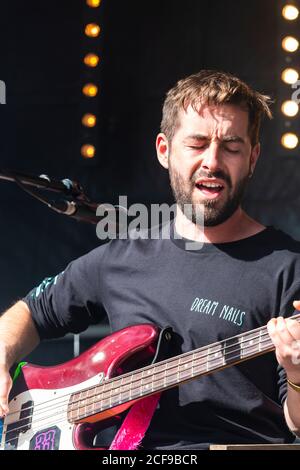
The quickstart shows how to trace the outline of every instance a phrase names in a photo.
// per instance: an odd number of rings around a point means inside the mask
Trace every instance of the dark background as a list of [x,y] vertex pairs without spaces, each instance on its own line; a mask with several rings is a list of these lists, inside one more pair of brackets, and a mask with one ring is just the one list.
[[[141,202],[146,204],[172,202],[167,173],[157,163],[154,142],[160,124],[161,108],[166,91],[180,78],[203,68],[222,69],[237,75],[258,90],[271,95],[278,102],[273,106],[275,120],[264,123],[262,135],[262,155],[245,202],[246,210],[263,223],[275,225],[300,239],[299,190],[299,151],[286,154],[279,145],[280,130],[284,124],[277,108],[283,96],[290,97],[293,90],[280,84],[280,73],[285,59],[279,48],[284,26],[279,10],[280,2],[273,0],[216,0],[212,2],[201,0],[103,1],[99,9],[88,8],[83,0],[59,0],[48,2],[33,0],[19,2],[0,2],[0,79],[7,83],[7,104],[0,107],[0,167],[35,174],[45,173],[57,178],[69,177],[80,181],[87,193],[94,201],[117,203],[119,195],[128,195],[128,203]],[[100,243],[96,236],[95,226],[82,224],[52,212],[12,183],[0,181],[0,206],[1,228],[0,236],[1,282],[0,308],[4,310],[44,278],[60,272],[69,261],[89,251]],[[91,105],[97,110],[99,125],[86,133],[81,126],[81,114],[90,107],[80,90],[87,79],[96,80],[101,89],[99,95]],[[72,340],[67,338],[56,343],[56,354],[50,357],[46,346],[40,347],[32,357],[41,363],[56,362],[69,357],[72,352]],[[100,66],[90,74],[82,64],[83,55],[96,47],[101,56]],[[80,145],[88,139],[96,143],[97,155],[93,161],[85,161],[80,154]],[[103,27],[100,37],[94,41],[84,36],[84,25],[92,19]],[[82,349],[107,331],[103,328],[82,336]]]

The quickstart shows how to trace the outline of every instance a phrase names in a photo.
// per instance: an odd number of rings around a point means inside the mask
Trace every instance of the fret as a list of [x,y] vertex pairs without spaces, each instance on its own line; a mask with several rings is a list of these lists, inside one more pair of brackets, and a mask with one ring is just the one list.
[[128,390],[123,393],[125,394],[122,394],[122,401],[123,403],[131,400],[131,390]]
[[261,352],[262,342],[262,338],[263,330],[261,329],[259,333],[259,352]]
[[186,370],[180,370],[179,373],[179,377],[180,381],[185,380],[191,378],[191,371],[188,369],[184,369]]
[[140,390],[140,396],[143,396],[143,378],[144,370],[142,373],[141,384],[139,388]]
[[208,348],[207,365],[206,370],[209,371],[213,370],[223,364],[223,349],[221,344],[217,344]]
[[96,410],[96,401],[94,400],[92,404],[92,407],[91,414],[95,414]]
[[76,419],[78,415],[78,407],[76,402],[79,395],[78,393],[71,395],[70,402],[68,408],[68,419],[75,420],[77,420]]
[[132,387],[131,389],[132,381],[132,377],[134,376],[130,375],[130,379],[129,390],[129,401],[131,401],[132,397]]
[[155,373],[155,381],[163,381],[165,372],[166,365],[164,364],[160,364],[155,367],[156,372]]
[[200,376],[198,375],[206,374],[207,372],[207,364],[205,360],[203,358],[201,363],[200,359],[199,362],[195,364],[194,368],[194,372],[195,376]]
[[[180,357],[180,365],[183,366],[189,367],[189,363],[190,363],[192,359],[191,354],[190,352],[188,355],[187,353],[184,357]],[[174,362],[173,366],[174,368],[178,366],[178,360],[177,358],[175,363],[175,361],[172,362]],[[196,350],[194,353],[196,354]]]
[[84,396],[83,400],[80,396],[80,406],[78,407],[79,411],[82,407],[83,409],[80,413],[81,416],[86,416],[87,397],[88,393],[86,390],[82,392],[83,397]]
[[260,344],[261,349],[262,353],[264,351],[270,350],[275,347],[273,345],[273,344],[268,334],[267,329],[264,329],[266,330],[262,332],[262,338]]
[[241,357],[241,347],[240,342],[238,337],[228,338],[224,343],[223,352],[224,358],[223,365],[228,365],[231,363],[238,361]]
[[192,356],[192,363],[191,372],[191,376],[194,377],[195,373],[194,374],[195,360],[195,354],[193,351]]
[[253,331],[255,332],[248,333],[243,336],[240,338],[241,352],[241,358],[246,358],[259,352],[259,339],[260,337],[258,331]]
[[190,377],[193,373],[193,367],[195,367],[195,360],[196,354],[192,353],[194,354],[189,354],[184,357],[185,358],[179,358],[177,361],[177,365],[175,373],[174,371],[174,376],[176,375],[177,377],[176,382],[181,380],[181,378]]
[[87,395],[85,409],[84,413],[86,417],[87,416],[93,414],[94,405],[93,407],[94,399],[93,401],[94,395],[94,388],[87,390]]
[[119,398],[119,404],[121,404],[123,400],[122,397],[123,380],[123,377],[121,377],[120,389]]
[[79,407],[81,394],[80,392],[78,398],[78,403],[75,409],[76,413],[74,413],[78,416],[76,416],[78,420],[79,418],[80,405]]
[[103,400],[104,388],[105,384],[102,384],[100,389],[100,393],[98,394],[99,398],[99,410],[102,411],[103,407]]
[[80,392],[79,396],[79,400],[78,400],[81,407],[84,407],[86,403],[87,393],[87,391],[86,390],[82,390],[84,391]]
[[226,346],[226,341],[223,342],[225,343],[221,346],[222,348],[222,359],[223,365],[226,365],[226,350],[227,344]]
[[164,388],[166,388],[166,379],[167,367],[167,363],[165,364],[164,377],[164,383],[163,381],[164,385]]
[[108,382],[104,384],[102,389],[101,406],[101,411],[108,408],[110,404],[110,393],[112,385]]
[[123,381],[124,385],[128,385],[130,386],[132,379],[132,374],[128,375],[130,376],[124,377]]
[[[142,392],[145,393],[149,392],[153,387],[153,372],[152,370],[150,371],[144,371],[146,376],[147,377],[143,377],[142,382]],[[150,375],[151,372],[151,377]]]
[[153,393],[154,389],[154,382],[153,377],[156,377],[156,366],[154,366],[153,371],[153,376],[151,378],[151,390]]
[[99,401],[99,387],[97,386],[93,388],[93,398],[94,408],[95,410],[95,406],[98,405]]
[[153,389],[157,390],[162,389],[164,388],[165,384],[165,372],[163,373],[161,372],[158,377],[158,379],[156,375],[155,380],[151,381],[153,382]]
[[112,405],[112,393],[114,389],[113,386],[112,387],[109,392],[109,406],[111,409]]

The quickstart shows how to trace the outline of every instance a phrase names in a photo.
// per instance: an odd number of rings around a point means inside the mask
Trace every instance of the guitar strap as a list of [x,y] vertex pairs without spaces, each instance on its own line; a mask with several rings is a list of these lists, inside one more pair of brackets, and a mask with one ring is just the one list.
[[159,393],[140,400],[131,407],[128,413],[108,450],[137,450],[139,447],[150,424],[153,415],[158,403],[161,394]]
[[[155,394],[140,400],[131,407],[128,413],[110,446],[109,450],[137,450],[140,446],[150,423],[159,401],[161,393],[157,393]],[[166,353],[168,345],[172,336],[172,331],[170,327],[167,327],[162,330],[159,337],[156,354],[152,362],[153,363],[160,361],[162,357],[166,358]]]

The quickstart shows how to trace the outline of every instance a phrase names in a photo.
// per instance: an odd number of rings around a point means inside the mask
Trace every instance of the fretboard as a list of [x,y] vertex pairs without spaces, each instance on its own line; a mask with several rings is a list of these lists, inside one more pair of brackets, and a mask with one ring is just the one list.
[[[71,395],[68,407],[68,418],[70,422],[75,422],[134,400],[140,399],[146,396],[169,389],[192,380],[239,363],[274,350],[273,344],[268,334],[266,325],[264,326],[219,342],[194,350],[120,376],[109,380],[104,383],[84,390]],[[300,315],[295,315],[293,319],[300,320]]]

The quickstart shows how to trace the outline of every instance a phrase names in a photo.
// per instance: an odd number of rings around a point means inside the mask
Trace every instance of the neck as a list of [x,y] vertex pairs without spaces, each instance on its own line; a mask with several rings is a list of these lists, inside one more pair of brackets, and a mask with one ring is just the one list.
[[202,227],[198,226],[192,222],[186,217],[177,205],[177,212],[175,222],[175,227],[178,234],[182,237],[191,240],[206,243],[223,243],[237,241],[254,235],[265,229],[265,227],[250,217],[239,207],[233,215],[222,224],[212,227]]

